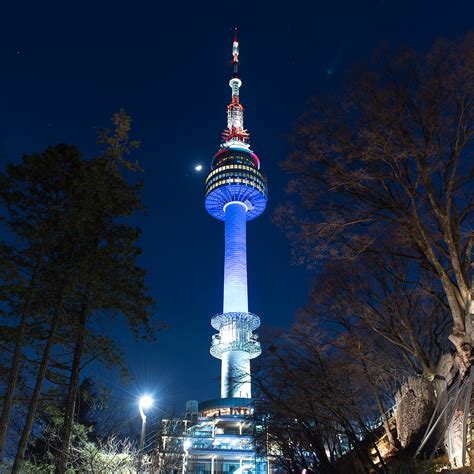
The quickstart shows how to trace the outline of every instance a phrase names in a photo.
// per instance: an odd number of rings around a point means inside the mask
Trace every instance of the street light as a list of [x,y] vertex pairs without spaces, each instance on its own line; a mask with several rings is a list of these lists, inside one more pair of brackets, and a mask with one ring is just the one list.
[[139,473],[141,470],[144,447],[146,427],[146,420],[147,418],[144,410],[151,408],[153,405],[153,398],[149,395],[143,395],[139,401],[139,408],[142,421],[141,433],[139,449],[138,469]]
[[192,443],[190,439],[186,439],[183,444],[184,451],[183,458],[182,470],[182,474],[185,474],[187,469],[187,460],[189,452],[189,449],[192,445]]
[[183,444],[184,450],[186,451],[190,450],[189,449],[192,445],[192,443],[190,439],[186,439]]

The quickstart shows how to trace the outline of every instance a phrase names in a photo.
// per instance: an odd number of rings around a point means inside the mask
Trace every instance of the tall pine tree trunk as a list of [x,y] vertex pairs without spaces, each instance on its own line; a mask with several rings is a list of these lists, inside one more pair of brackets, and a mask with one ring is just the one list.
[[68,457],[74,417],[75,406],[79,381],[81,359],[83,352],[87,318],[89,311],[89,305],[86,301],[82,308],[77,326],[76,341],[68,391],[63,425],[61,435],[61,446],[59,451],[59,455],[56,466],[56,474],[65,474]]
[[43,383],[45,378],[57,332],[65,300],[67,288],[71,285],[71,275],[74,268],[73,261],[79,243],[79,239],[72,242],[69,256],[66,263],[66,269],[63,274],[61,283],[59,287],[58,297],[50,325],[47,341],[43,351],[43,355],[32,396],[30,400],[29,408],[15,458],[14,464],[12,470],[12,474],[19,473],[23,462],[26,450],[27,444],[29,440],[39,401],[41,395]]
[[56,335],[63,308],[67,283],[67,277],[65,277],[62,283],[59,298],[54,311],[46,344],[43,351],[43,356],[37,376],[26,419],[18,447],[12,471],[13,474],[18,474],[21,468],[32,428],[45,377]]
[[6,437],[8,431],[10,415],[13,404],[14,394],[20,371],[22,354],[22,344],[27,325],[28,316],[30,312],[33,296],[41,266],[43,262],[45,250],[45,243],[43,243],[39,251],[35,264],[28,289],[25,296],[25,300],[21,311],[20,320],[16,335],[14,352],[9,373],[8,383],[3,400],[3,404],[2,413],[0,421],[0,464],[3,459],[3,453],[5,445]]

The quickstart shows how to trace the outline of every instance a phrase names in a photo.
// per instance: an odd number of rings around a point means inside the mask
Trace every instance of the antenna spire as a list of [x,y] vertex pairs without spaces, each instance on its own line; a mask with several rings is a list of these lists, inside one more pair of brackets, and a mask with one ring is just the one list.
[[238,34],[238,29],[234,27],[234,36],[232,52],[233,58],[232,62],[233,68],[233,77],[237,78],[239,77],[238,73],[239,59],[238,61],[239,51],[239,46],[238,37],[237,32]]
[[233,60],[232,58],[233,73],[229,83],[232,93],[231,103],[227,106],[227,128],[223,133],[223,140],[222,147],[227,147],[238,144],[240,147],[249,148],[248,142],[249,134],[244,128],[243,119],[243,107],[240,103],[239,98],[239,90],[242,84],[238,71],[239,61],[239,45],[237,33],[239,31],[235,27],[232,51]]

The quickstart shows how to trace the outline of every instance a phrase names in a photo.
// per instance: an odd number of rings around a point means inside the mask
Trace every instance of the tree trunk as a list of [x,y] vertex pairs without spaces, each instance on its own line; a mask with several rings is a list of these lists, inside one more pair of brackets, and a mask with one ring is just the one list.
[[36,380],[35,387],[31,399],[25,423],[17,450],[16,456],[12,470],[12,474],[19,474],[23,462],[26,449],[28,443],[40,396],[54,342],[64,302],[64,296],[67,278],[64,279],[59,299],[54,312],[48,336],[41,363]]
[[56,474],[64,474],[66,470],[73,424],[76,399],[79,381],[81,358],[83,353],[86,325],[89,308],[89,304],[85,302],[81,311],[77,327],[76,341],[68,391],[64,419],[61,436],[61,445],[58,460],[56,466]]
[[[363,441],[358,441],[358,451],[362,460],[363,460],[365,466],[368,466],[369,473],[378,472],[386,473],[385,464],[373,439],[372,433],[368,431],[363,422],[359,418],[359,424],[361,427],[364,434]],[[370,444],[374,447],[377,455],[381,462],[380,468],[377,463],[373,460],[369,450]]]
[[[455,360],[460,372],[460,376],[464,379],[469,375],[472,362],[473,352],[473,342],[472,319],[473,319],[472,294],[473,291],[471,287],[468,295],[465,313],[465,326],[464,337],[459,340],[453,335],[455,331],[449,337],[454,344],[459,343],[456,347],[457,351],[455,356]],[[460,467],[466,465],[462,462],[463,456],[463,446],[467,446],[466,433],[464,430],[464,410],[458,406],[456,408],[448,430],[449,443],[448,456],[450,463],[455,465],[455,467]],[[469,460],[469,451],[464,457]]]
[[397,444],[390,429],[390,424],[385,412],[384,407],[379,395],[378,391],[375,389],[374,394],[378,407],[380,411],[383,424],[384,430],[387,436],[387,438],[391,446],[392,446],[397,449]]
[[316,436],[312,438],[317,456],[319,460],[319,469],[322,474],[330,474],[334,472],[334,467],[329,460],[327,456],[325,448],[323,443],[319,436]]
[[[357,460],[359,461],[359,464],[361,468],[365,474],[370,474],[371,472],[369,468],[367,466],[367,459],[368,455],[362,451],[364,448],[361,449],[358,439],[356,443],[355,440],[353,444],[354,446],[353,451]],[[369,465],[373,465],[370,459],[369,460]]]
[[15,341],[15,346],[9,374],[8,383],[3,400],[3,407],[0,422],[0,464],[2,464],[4,447],[9,424],[10,415],[13,402],[14,394],[20,371],[22,354],[22,347],[23,339],[27,325],[27,321],[30,310],[37,279],[43,262],[45,250],[45,244],[43,243],[40,249],[34,268],[21,313]]
[[384,430],[387,436],[388,441],[392,447],[397,448],[396,442],[390,429],[389,421],[387,418],[383,404],[377,387],[370,376],[365,362],[362,355],[360,355],[360,359],[362,364],[363,370],[366,376],[366,378],[373,392],[378,407],[380,412],[383,424]]

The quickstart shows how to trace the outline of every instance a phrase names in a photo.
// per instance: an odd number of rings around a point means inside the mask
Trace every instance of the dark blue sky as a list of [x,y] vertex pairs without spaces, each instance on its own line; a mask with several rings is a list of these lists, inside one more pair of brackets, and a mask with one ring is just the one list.
[[261,316],[264,325],[288,327],[297,308],[304,304],[311,276],[306,270],[292,266],[288,243],[271,221],[273,209],[283,201],[286,178],[277,165],[288,154],[287,138],[310,95],[338,89],[343,72],[386,40],[392,47],[407,44],[426,50],[437,36],[459,37],[473,25],[474,9],[471,1],[403,1],[387,0],[307,2],[160,2],[95,0],[91,1],[4,2],[1,9],[0,154],[2,161],[17,160],[23,152],[39,151],[58,142],[77,143],[85,153],[94,151],[94,129],[108,124],[111,114],[123,106],[134,119],[134,134],[143,141],[138,157],[145,171],[145,194],[148,214],[138,219],[143,231],[143,264],[149,272],[148,286],[160,305],[157,317],[171,325],[156,344],[134,343],[121,325],[106,328],[123,347],[132,372],[137,377],[131,388],[125,390],[114,375],[95,368],[93,374],[125,397],[150,389],[161,407],[176,406],[179,410],[187,398],[206,399],[219,397],[220,362],[208,355],[211,335],[210,317],[222,309],[223,247],[223,225],[206,214],[203,205],[203,184],[206,173],[196,174],[192,167],[199,162],[207,168],[218,147],[221,131],[226,123],[226,106],[230,97],[231,28],[236,25],[240,28],[241,99],[246,108],[246,125],[250,132],[252,147],[262,160],[262,170],[269,178],[270,200],[266,213],[248,226],[249,291],[250,310]]

